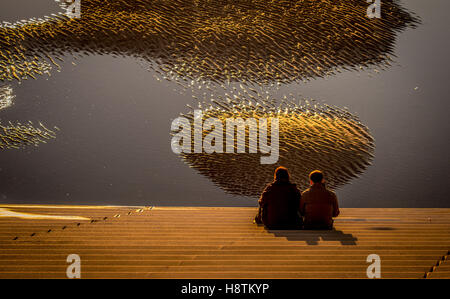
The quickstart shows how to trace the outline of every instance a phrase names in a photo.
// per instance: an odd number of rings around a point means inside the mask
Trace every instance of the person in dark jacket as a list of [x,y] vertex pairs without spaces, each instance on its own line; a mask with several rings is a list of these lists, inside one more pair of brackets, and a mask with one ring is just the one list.
[[255,218],[255,223],[263,223],[268,229],[300,229],[302,219],[299,213],[301,195],[295,184],[291,184],[288,170],[284,167],[279,167],[275,170],[274,181],[268,185],[266,187],[259,200],[259,207],[258,214]]
[[304,191],[301,196],[300,211],[303,216],[304,229],[332,229],[333,225],[333,217],[337,217],[340,214],[338,204],[337,197],[334,192],[331,191],[326,188],[323,174],[319,169],[312,172],[309,175],[311,187]]

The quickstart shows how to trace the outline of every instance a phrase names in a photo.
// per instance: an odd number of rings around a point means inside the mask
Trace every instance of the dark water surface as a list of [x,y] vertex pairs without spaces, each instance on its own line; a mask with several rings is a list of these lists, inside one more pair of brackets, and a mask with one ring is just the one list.
[[[1,121],[41,121],[48,126],[58,126],[57,138],[37,147],[23,150],[1,150],[0,155],[0,203],[46,203],[69,204],[148,205],[256,206],[256,199],[228,195],[186,165],[170,150],[170,121],[186,110],[186,104],[195,105],[196,101],[188,94],[180,94],[176,83],[156,80],[153,71],[149,71],[133,58],[118,58],[96,55],[77,59],[67,56],[61,64],[61,72],[52,71],[52,77],[44,76],[21,82],[3,83],[11,86],[15,94],[14,105],[0,112]],[[450,207],[446,186],[450,182],[449,169],[449,88],[448,80],[450,43],[448,37],[450,3],[446,1],[431,1],[411,0],[401,2],[403,6],[419,16],[423,22],[415,29],[408,29],[397,36],[395,64],[387,70],[376,72],[344,72],[326,79],[316,79],[306,83],[294,83],[282,86],[275,93],[281,98],[284,94],[295,93],[341,107],[348,107],[349,111],[358,115],[374,136],[376,145],[374,162],[362,176],[337,191],[342,207]],[[12,21],[48,15],[59,11],[59,7],[50,0],[2,0],[0,4],[0,20]]]

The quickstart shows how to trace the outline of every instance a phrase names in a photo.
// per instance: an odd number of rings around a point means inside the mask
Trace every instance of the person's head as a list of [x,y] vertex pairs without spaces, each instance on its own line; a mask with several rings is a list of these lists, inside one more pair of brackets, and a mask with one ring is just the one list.
[[289,181],[290,177],[287,168],[280,166],[275,171],[274,176],[274,180],[277,181]]
[[311,172],[309,176],[311,186],[312,185],[316,183],[324,183],[324,178],[323,173],[319,170],[315,170]]

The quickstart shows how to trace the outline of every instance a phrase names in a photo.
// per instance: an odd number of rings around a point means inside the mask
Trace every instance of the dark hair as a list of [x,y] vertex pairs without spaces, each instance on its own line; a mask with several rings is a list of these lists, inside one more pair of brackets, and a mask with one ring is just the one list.
[[285,180],[289,181],[290,175],[289,177],[289,173],[286,167],[280,166],[275,171],[274,177],[275,181]]
[[319,170],[315,170],[311,172],[309,176],[310,180],[314,183],[320,183],[323,179],[323,173]]

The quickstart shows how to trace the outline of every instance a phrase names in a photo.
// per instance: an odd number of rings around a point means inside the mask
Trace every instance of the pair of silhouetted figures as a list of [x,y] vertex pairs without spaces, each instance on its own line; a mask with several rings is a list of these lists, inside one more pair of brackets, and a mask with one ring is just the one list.
[[309,176],[311,187],[301,193],[298,189],[295,184],[291,183],[288,170],[284,167],[279,167],[275,170],[274,181],[266,186],[259,200],[259,208],[257,216],[255,218],[255,222],[259,224],[263,224],[270,229],[333,229],[333,217],[337,217],[339,214],[338,202],[335,193],[326,189],[323,173],[318,170],[311,172]]

